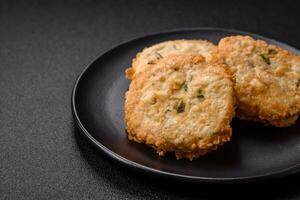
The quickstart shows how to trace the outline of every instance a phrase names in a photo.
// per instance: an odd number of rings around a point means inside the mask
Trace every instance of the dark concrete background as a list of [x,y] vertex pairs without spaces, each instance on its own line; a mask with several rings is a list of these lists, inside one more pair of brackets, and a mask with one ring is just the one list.
[[285,42],[300,49],[299,6],[295,1],[218,1],[214,0],[204,1],[188,1],[184,0],[170,1],[65,1],[13,1],[0,1],[0,153],[0,199],[147,199],[220,198],[238,196],[242,198],[253,198],[257,195],[272,198],[300,199],[300,176],[298,175],[277,181],[245,185],[218,186],[214,185],[192,185],[165,181],[136,173],[113,162],[90,145],[74,128],[71,111],[70,98],[72,88],[77,76],[91,60],[120,42],[142,35],[174,28],[210,26],[237,29],[259,34]]

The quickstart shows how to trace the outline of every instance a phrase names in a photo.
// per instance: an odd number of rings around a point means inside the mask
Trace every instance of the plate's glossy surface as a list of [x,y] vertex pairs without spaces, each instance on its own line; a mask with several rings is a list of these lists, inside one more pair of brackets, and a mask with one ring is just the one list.
[[124,93],[128,89],[129,81],[125,79],[124,71],[131,63],[132,58],[145,47],[161,41],[179,39],[204,39],[209,40],[217,44],[220,38],[228,35],[247,34],[253,37],[262,39],[299,54],[299,51],[287,45],[258,35],[237,31],[213,28],[201,28],[197,29],[188,29],[166,32],[135,39],[120,45],[108,51],[87,67],[79,77],[73,90],[72,105],[74,116],[81,130],[96,146],[112,157],[130,166],[152,173],[195,182],[247,182],[291,175],[299,171],[300,167],[300,128],[299,123],[289,128],[279,128],[265,127],[257,124],[235,120],[232,122],[233,132],[233,140],[218,150],[194,161],[176,160],[174,156],[159,157],[152,148],[129,141],[126,136],[125,129],[123,108],[124,104]]

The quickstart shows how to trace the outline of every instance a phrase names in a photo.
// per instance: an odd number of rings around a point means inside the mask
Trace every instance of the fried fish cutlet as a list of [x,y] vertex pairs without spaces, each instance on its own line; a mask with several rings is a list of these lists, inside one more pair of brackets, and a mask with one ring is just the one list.
[[212,52],[215,50],[216,46],[210,42],[203,40],[176,40],[172,41],[168,41],[159,43],[144,49],[142,52],[138,53],[135,59],[133,59],[132,66],[126,70],[126,75],[128,79],[133,79],[135,75],[139,73],[147,68],[153,66],[154,62],[163,58],[164,57],[172,55],[189,54],[200,54],[206,58],[206,60],[211,60],[212,56]]
[[129,89],[126,94],[125,105],[125,115],[126,127],[129,139],[141,143],[145,143],[155,149],[160,156],[164,155],[168,152],[175,152],[176,159],[186,158],[191,160],[218,148],[218,147],[230,140],[232,131],[230,125],[231,120],[234,114],[234,98],[233,85],[230,76],[222,65],[217,63],[211,64],[206,62],[204,57],[192,55],[179,55],[177,56],[170,56],[162,59],[150,68],[147,68],[142,72],[132,81]]
[[218,45],[218,53],[219,57],[230,69],[234,75],[235,79],[235,90],[238,107],[237,112],[237,116],[243,119],[263,122],[278,127],[290,126],[296,122],[300,111],[300,57],[274,45],[268,44],[261,40],[256,40],[248,36],[230,36],[222,39]]

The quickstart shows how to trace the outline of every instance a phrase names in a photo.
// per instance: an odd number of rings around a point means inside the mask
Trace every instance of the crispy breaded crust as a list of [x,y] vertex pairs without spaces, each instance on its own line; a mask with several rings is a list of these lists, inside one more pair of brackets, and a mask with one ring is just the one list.
[[160,156],[168,152],[175,152],[177,159],[183,158],[187,158],[191,160],[218,148],[221,145],[230,140],[232,129],[231,131],[230,123],[234,114],[234,98],[233,85],[230,76],[222,65],[218,63],[206,63],[203,56],[182,55],[178,56],[170,56],[162,59],[151,67],[146,69],[132,80],[129,90],[126,94],[125,107],[125,120],[129,139],[141,143],[145,143],[154,148]]
[[258,118],[246,116],[245,117],[244,113],[238,110],[236,110],[236,113],[238,113],[238,118],[242,119],[243,120],[256,122],[265,124],[267,126],[272,125],[270,126],[281,127],[287,127],[293,125],[297,121],[298,117],[298,115],[296,115],[286,118],[274,120],[268,120],[270,121],[260,119]]
[[300,57],[276,46],[268,44],[261,40],[255,40],[248,36],[233,36],[224,38],[219,42],[218,49],[218,56],[230,69],[235,76],[235,90],[238,107],[237,115],[241,118],[255,120],[267,123],[279,127],[292,125],[296,120],[300,111]]
[[146,48],[141,52],[136,55],[132,62],[132,66],[126,70],[126,75],[128,79],[133,79],[134,76],[144,70],[145,68],[150,67],[158,60],[164,57],[172,55],[189,54],[196,54],[196,55],[200,54],[205,57],[207,61],[211,60],[212,56],[212,52],[215,50],[216,46],[210,42],[203,40],[175,40],[173,41],[168,41],[156,44],[152,46]]

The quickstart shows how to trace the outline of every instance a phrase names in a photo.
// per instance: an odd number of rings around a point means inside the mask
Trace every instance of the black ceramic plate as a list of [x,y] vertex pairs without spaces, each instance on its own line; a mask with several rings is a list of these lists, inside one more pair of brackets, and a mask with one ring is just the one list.
[[224,183],[241,182],[247,182],[257,180],[263,180],[295,174],[300,168],[300,130],[299,123],[289,128],[273,128],[236,120],[232,122],[233,132],[233,140],[218,150],[208,155],[195,160],[191,162],[186,160],[176,160],[174,156],[159,157],[152,148],[129,141],[126,136],[124,120],[124,94],[129,85],[129,81],[125,79],[124,71],[131,63],[132,58],[145,47],[165,40],[184,39],[202,39],[209,40],[217,44],[220,39],[225,36],[241,34],[263,39],[293,52],[299,53],[299,51],[288,45],[254,34],[237,31],[213,28],[199,28],[197,29],[190,29],[178,30],[151,35],[132,40],[115,47],[102,55],[88,66],[79,77],[74,87],[72,99],[72,107],[75,118],[82,132],[100,149],[113,158],[129,166],[151,173],[179,179],[197,182],[220,182]]

